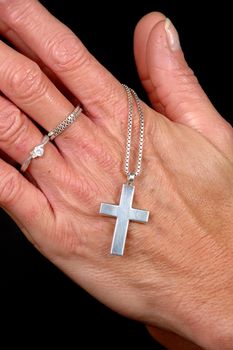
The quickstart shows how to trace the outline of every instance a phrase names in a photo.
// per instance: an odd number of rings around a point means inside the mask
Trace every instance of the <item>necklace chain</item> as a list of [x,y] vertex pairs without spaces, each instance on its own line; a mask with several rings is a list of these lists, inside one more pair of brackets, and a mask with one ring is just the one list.
[[[140,174],[141,173],[142,157],[143,152],[144,134],[144,115],[140,100],[135,91],[131,89],[127,86],[123,84],[123,86],[125,89],[127,94],[128,102],[128,122],[127,139],[126,146],[125,161],[125,165],[124,169],[127,176],[129,182],[133,182],[134,178]],[[131,146],[132,136],[133,118],[134,114],[134,101],[135,99],[137,111],[139,115],[139,136],[138,155],[135,169],[134,173],[129,170],[130,165]]]

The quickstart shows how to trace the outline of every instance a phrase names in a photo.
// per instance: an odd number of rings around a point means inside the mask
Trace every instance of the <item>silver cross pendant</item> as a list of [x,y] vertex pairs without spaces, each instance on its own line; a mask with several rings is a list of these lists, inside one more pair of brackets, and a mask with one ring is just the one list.
[[149,216],[149,211],[132,208],[133,198],[134,196],[135,186],[128,184],[124,184],[122,188],[121,196],[119,205],[105,203],[101,203],[100,214],[111,216],[116,218],[116,222],[113,237],[111,249],[111,254],[116,255],[122,256],[124,253],[125,243],[128,229],[129,221],[135,221],[139,223],[144,223],[148,222]]

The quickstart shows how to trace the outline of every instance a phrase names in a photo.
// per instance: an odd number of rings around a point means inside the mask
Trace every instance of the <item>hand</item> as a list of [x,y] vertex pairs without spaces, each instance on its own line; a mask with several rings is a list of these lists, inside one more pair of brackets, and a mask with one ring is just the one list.
[[[33,61],[4,44],[0,43],[0,86],[4,95],[0,100],[0,146],[2,151],[19,163],[23,162],[32,148],[41,141],[42,134],[28,116],[48,131],[73,110],[72,98],[65,97],[68,89],[86,108],[79,120],[56,139],[56,147],[51,143],[47,145],[44,157],[33,161],[30,167],[30,182],[6,162],[0,160],[0,204],[15,220],[32,243],[55,264],[80,285],[111,308],[129,317],[135,318],[149,325],[163,328],[178,334],[203,347],[214,349],[228,349],[232,339],[232,292],[231,287],[232,235],[233,179],[232,150],[233,142],[232,129],[214,109],[185,64],[180,50],[169,50],[163,21],[151,32],[150,37],[154,39],[169,69],[163,69],[164,75],[158,75],[158,81],[154,80],[158,70],[142,72],[142,67],[151,68],[153,63],[145,62],[144,55],[137,57],[139,71],[142,79],[147,81],[153,103],[158,97],[164,116],[144,105],[145,121],[145,143],[143,172],[137,183],[135,207],[150,209],[151,215],[149,223],[144,226],[131,222],[124,258],[109,256],[114,220],[98,216],[101,201],[116,203],[119,199],[119,192],[125,180],[122,172],[127,124],[127,102],[124,89],[87,51],[81,43],[71,32],[48,13],[38,2],[31,0],[1,1],[0,8],[5,24],[5,32],[24,52],[25,44],[31,48],[24,53],[49,68],[50,80]],[[176,83],[178,94],[168,93],[162,79],[170,77],[171,90]],[[148,43],[148,60],[156,57],[152,39]],[[57,81],[53,79],[54,73],[66,87],[64,95]],[[177,103],[172,100],[175,94]]]
[[[180,47],[178,34],[172,24],[170,28],[174,33],[175,41],[173,44],[174,55],[171,55],[169,48],[164,45],[164,40],[159,40],[159,35],[164,32],[165,21],[166,19],[163,14],[154,12],[144,16],[138,24],[135,33],[135,57],[140,77],[143,84],[150,98],[153,107],[164,114],[171,120],[176,121],[196,129],[206,136],[215,144],[217,143],[220,135],[220,143],[222,139],[221,127],[218,123],[218,117],[214,124],[207,120],[209,115],[212,120],[213,114],[212,106],[203,99],[203,93],[200,87],[196,82],[192,72],[185,61]],[[161,329],[149,326],[148,329],[152,336],[156,339],[168,349],[185,350],[191,350],[200,349],[198,346],[175,334]],[[191,87],[187,89],[187,93],[183,92],[185,85]],[[196,112],[196,101],[200,106]],[[195,99],[201,93],[202,98]],[[222,143],[218,147],[223,148]],[[192,88],[196,94],[193,94]]]

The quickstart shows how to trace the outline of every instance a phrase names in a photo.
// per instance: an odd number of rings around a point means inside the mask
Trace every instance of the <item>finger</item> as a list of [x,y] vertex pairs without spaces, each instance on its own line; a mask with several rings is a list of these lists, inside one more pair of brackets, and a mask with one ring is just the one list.
[[[0,88],[8,98],[34,119],[37,123],[47,130],[51,130],[67,116],[74,108],[71,104],[41,71],[36,64],[3,43],[0,43]],[[100,166],[96,163],[103,164],[105,161],[108,171],[110,166],[114,167],[113,155],[111,160],[105,149],[105,137],[104,132],[101,127],[96,126],[93,129],[93,123],[89,118],[82,114],[77,121],[64,131],[55,141],[65,160],[59,155],[49,156],[54,158],[54,163],[48,161],[47,151],[48,145],[46,145],[46,157],[40,158],[40,163],[43,161],[51,171],[52,163],[61,171],[65,161],[72,161],[72,164],[81,172],[81,165],[87,171],[86,159],[92,162],[92,168]],[[31,171],[34,177],[40,176],[38,180],[42,189],[48,182],[45,177],[41,177],[39,160],[32,162],[32,166],[37,166],[35,171]],[[27,151],[24,156],[16,156],[14,148],[7,152],[14,152],[11,155],[21,163],[22,161],[21,157],[25,159],[31,149],[26,143]],[[33,147],[41,142],[41,139],[37,142],[35,137],[28,131],[27,136],[31,142],[34,142]],[[7,144],[10,142],[4,137],[5,145],[2,151],[7,151]],[[113,141],[108,148],[110,153],[115,146]],[[27,125],[27,119],[24,115],[24,120],[21,124]],[[17,128],[17,123],[14,123],[13,128]],[[3,129],[5,130],[5,123],[3,119]],[[26,134],[22,132],[22,139]],[[49,180],[53,181],[53,177],[49,177]],[[6,135],[10,133],[5,131]],[[22,142],[21,138],[20,140],[16,142]],[[105,159],[109,159],[108,163]],[[47,182],[41,184],[45,180]],[[7,120],[10,119],[6,116]],[[116,150],[112,153],[115,154]]]
[[[73,111],[74,107],[61,93],[43,73],[40,69],[38,65],[9,47],[5,44],[0,42],[0,90],[22,110],[41,126],[48,131],[52,129],[63,120],[69,114]],[[55,139],[57,146],[64,157],[71,159],[75,162],[84,155],[83,149],[90,149],[91,145],[87,146],[91,138],[91,134],[97,135],[99,127],[93,128],[94,124],[90,119],[83,114],[80,114],[78,120],[74,123]],[[30,141],[35,143],[34,147],[38,139],[30,131],[26,134]],[[93,150],[98,148],[97,144],[98,140],[94,139],[92,144]],[[27,118],[24,116],[23,124],[27,125]],[[46,156],[48,146],[46,144]],[[16,159],[21,162],[21,158]],[[28,142],[25,146],[29,147]],[[41,160],[45,161],[44,156]],[[37,144],[41,143],[41,139]],[[28,152],[32,149],[28,148]],[[57,155],[57,162],[59,160]]]
[[62,94],[41,70],[37,64],[8,46],[2,42],[0,42],[0,90],[12,101],[35,120],[40,125],[47,130],[53,129],[60,121],[74,109],[74,107]]
[[0,21],[0,32],[1,36],[5,38],[9,41],[14,44],[14,45],[20,52],[23,51],[26,56],[31,58],[32,60],[36,61],[39,59],[37,55],[33,52],[15,32],[1,20]]
[[[0,148],[6,155],[20,164],[23,164],[24,160],[28,157],[30,151],[37,145],[41,143],[42,138],[42,134],[30,120],[14,105],[4,97],[0,96]],[[30,166],[30,172],[37,181],[41,188],[45,188],[50,181],[47,175],[53,169],[60,167],[61,169],[64,164],[64,160],[59,153],[55,146],[49,143],[45,146],[46,150],[44,156],[33,161]]]
[[164,111],[163,106],[156,99],[156,104],[155,101],[156,97],[152,94],[156,93],[155,92],[155,88],[152,82],[149,74],[146,56],[146,51],[149,37],[152,30],[155,25],[161,21],[167,19],[162,13],[158,12],[152,12],[143,17],[137,25],[135,30],[134,41],[134,50],[137,67],[140,78],[146,91],[150,97],[153,95],[153,105],[160,113]]
[[122,98],[124,95],[124,91],[121,85],[106,69],[102,67],[88,51],[77,37],[64,25],[55,18],[38,2],[34,0],[14,0],[10,1],[0,1],[0,9],[4,20],[19,36],[23,38],[26,44],[44,61],[46,65],[52,69],[77,98],[84,104],[89,114],[95,118],[95,120],[104,123],[110,128],[109,118],[121,116],[122,102]]
[[[39,189],[35,187],[29,182],[14,168],[0,159],[0,206],[14,219],[30,241],[35,245],[39,245],[41,233],[48,231],[48,222],[52,224],[54,220],[53,214],[47,199]],[[33,232],[36,234],[32,237],[28,232]],[[38,229],[40,227],[40,236],[38,231]]]
[[[29,170],[33,178],[29,181],[35,182],[54,206],[64,201],[64,190],[66,193],[66,201],[72,200],[75,192],[75,200],[79,199],[81,208],[96,200],[96,193],[100,190],[96,190],[96,182],[102,188],[108,188],[113,185],[114,181],[119,170],[119,152],[115,151],[118,145],[112,140],[107,148],[105,146],[105,138],[100,134],[101,128],[95,128],[92,133],[87,124],[83,130],[81,141],[77,141],[77,147],[74,147],[73,140],[76,140],[75,135],[72,135],[70,139],[66,136],[60,140],[59,144],[61,145],[62,153],[66,155],[66,159],[64,159],[53,144],[49,142],[45,147],[43,157],[32,160]],[[41,143],[42,135],[33,123],[14,105],[4,97],[0,96],[0,148],[6,155],[22,164],[29,155],[29,152],[37,145]],[[108,174],[107,180],[103,181],[103,173]],[[88,180],[93,178],[92,174],[96,174],[94,181]],[[72,187],[72,191],[65,190],[70,186]],[[93,188],[92,192],[89,188]]]
[[37,63],[41,69],[53,83],[61,92],[63,95],[75,105],[77,105],[78,101],[70,92],[58,78],[43,62],[35,53],[34,51],[29,48],[23,40],[17,34],[17,33],[8,26],[1,20],[0,21],[0,34],[5,38],[21,53],[25,56],[29,58],[33,61]]
[[[225,152],[229,152],[232,147],[232,129],[228,123],[219,115],[198,83],[196,78],[184,59],[184,56],[180,47],[178,35],[174,27],[168,20],[157,22],[159,16],[155,13],[155,24],[153,27],[153,20],[154,14],[150,14],[142,19],[139,23],[135,31],[135,52],[136,60],[140,76],[155,109],[158,102],[161,105],[167,117],[174,121],[187,125],[201,132],[217,146]],[[144,34],[148,36],[144,40],[146,44],[142,40]],[[143,61],[147,68],[142,69]],[[143,52],[138,56],[141,47]]]

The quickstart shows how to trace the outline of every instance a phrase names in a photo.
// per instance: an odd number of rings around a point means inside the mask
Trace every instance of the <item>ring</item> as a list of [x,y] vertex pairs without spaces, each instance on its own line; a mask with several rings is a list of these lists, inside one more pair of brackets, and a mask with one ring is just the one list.
[[29,166],[31,162],[31,160],[40,157],[42,157],[44,153],[44,146],[48,143],[50,139],[48,135],[45,135],[42,140],[40,144],[34,147],[34,149],[30,152],[29,156],[23,163],[21,167],[21,172],[25,172]]
[[77,120],[77,119],[79,115],[82,111],[82,108],[79,106],[77,106],[71,114],[70,114],[60,123],[51,131],[48,134],[48,135],[51,141],[52,140],[59,135],[68,127]]
[[25,172],[28,168],[32,160],[36,158],[41,157],[44,155],[44,146],[51,140],[53,140],[59,135],[67,128],[73,123],[76,121],[79,115],[82,111],[82,108],[78,105],[71,114],[70,114],[60,123],[51,131],[46,135],[43,138],[40,144],[34,147],[34,149],[30,152],[28,157],[23,163],[21,167],[21,172]]

